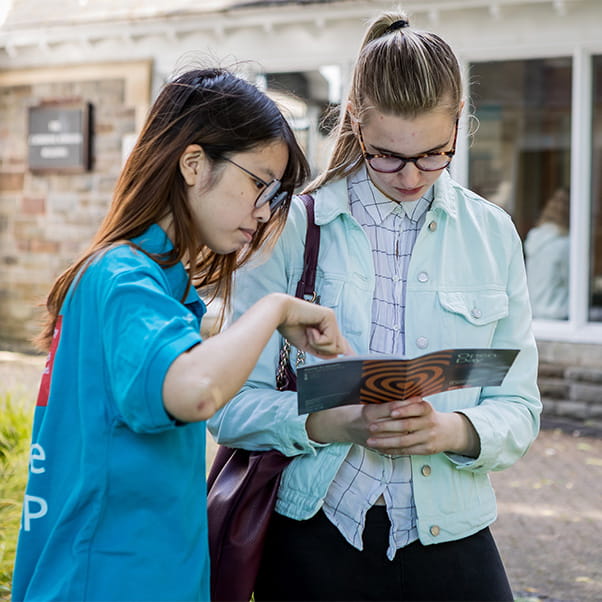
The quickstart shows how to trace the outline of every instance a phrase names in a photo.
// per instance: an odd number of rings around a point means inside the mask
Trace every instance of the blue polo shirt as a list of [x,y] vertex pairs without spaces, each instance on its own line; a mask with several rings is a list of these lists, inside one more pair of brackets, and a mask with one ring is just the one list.
[[[206,309],[193,287],[186,293],[187,274],[181,263],[165,269],[145,253],[122,243],[96,256],[71,289],[62,307],[42,381],[35,413],[30,463],[13,582],[13,600],[110,601],[168,601],[209,600],[209,563],[206,516],[205,451],[205,423],[180,424],[165,412],[162,396],[163,381],[170,364],[179,355],[200,342],[200,321]],[[160,226],[154,225],[133,242],[149,253],[163,253],[173,247]]]

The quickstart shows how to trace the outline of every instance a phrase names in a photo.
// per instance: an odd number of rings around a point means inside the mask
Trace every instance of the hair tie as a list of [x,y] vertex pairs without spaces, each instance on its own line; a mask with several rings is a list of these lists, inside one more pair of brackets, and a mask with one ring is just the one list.
[[387,35],[388,34],[404,28],[409,27],[409,23],[408,21],[404,19],[400,19],[395,21],[388,26],[383,33],[383,35]]

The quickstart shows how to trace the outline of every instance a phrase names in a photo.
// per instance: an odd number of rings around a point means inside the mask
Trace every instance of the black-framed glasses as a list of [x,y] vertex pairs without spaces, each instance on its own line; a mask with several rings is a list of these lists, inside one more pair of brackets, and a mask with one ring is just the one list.
[[359,141],[362,152],[364,158],[371,168],[378,172],[385,173],[394,173],[402,170],[408,162],[413,163],[419,170],[427,172],[439,171],[447,167],[455,154],[458,130],[458,119],[456,119],[455,126],[455,130],[452,147],[451,151],[435,152],[429,152],[413,157],[403,157],[393,154],[375,154],[367,152],[363,139],[361,128],[358,123],[359,137]]
[[282,206],[289,195],[288,191],[281,191],[281,181],[275,178],[268,183],[258,176],[229,158],[223,157],[224,160],[232,164],[251,177],[261,190],[254,204],[255,208],[259,208],[268,203],[272,214]]

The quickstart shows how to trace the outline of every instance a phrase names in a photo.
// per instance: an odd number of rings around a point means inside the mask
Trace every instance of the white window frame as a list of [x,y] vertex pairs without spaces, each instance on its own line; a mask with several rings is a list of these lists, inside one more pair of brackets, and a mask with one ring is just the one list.
[[[592,76],[593,56],[602,54],[602,47],[578,46],[566,47],[565,52],[555,47],[550,53],[542,53],[542,48],[516,48],[510,53],[502,53],[499,48],[490,53],[480,53],[474,56],[467,55],[462,58],[464,81],[468,82],[469,65],[474,63],[509,60],[527,60],[570,56],[572,60],[571,158],[570,285],[569,320],[533,320],[533,327],[536,338],[540,340],[580,343],[602,343],[602,323],[588,321],[589,305],[589,276],[591,225],[591,176]],[[464,185],[468,184],[470,142],[468,138],[469,127],[468,112],[463,112],[455,160],[452,164],[452,172],[455,178]]]

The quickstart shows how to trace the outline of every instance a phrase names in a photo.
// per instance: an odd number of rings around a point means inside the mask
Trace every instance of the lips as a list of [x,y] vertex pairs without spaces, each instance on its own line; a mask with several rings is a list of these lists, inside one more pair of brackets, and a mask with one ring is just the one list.
[[251,242],[253,239],[256,231],[252,229],[240,228],[240,230],[243,234],[247,240],[247,242]]

